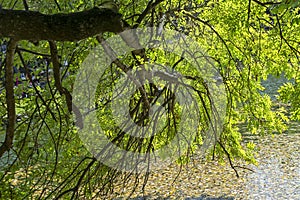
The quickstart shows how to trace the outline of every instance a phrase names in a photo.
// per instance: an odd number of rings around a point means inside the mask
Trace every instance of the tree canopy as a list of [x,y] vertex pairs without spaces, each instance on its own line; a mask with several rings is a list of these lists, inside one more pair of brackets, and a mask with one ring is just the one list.
[[[92,149],[97,148],[97,140],[92,130],[100,124],[106,136],[112,143],[129,152],[150,153],[166,146],[179,134],[186,136],[186,132],[193,132],[193,137],[188,139],[188,149],[174,161],[181,165],[187,163],[192,155],[204,146],[207,138],[207,132],[216,118],[220,104],[214,105],[212,90],[205,79],[214,80],[214,86],[222,85],[226,96],[219,102],[226,102],[226,113],[219,129],[220,134],[213,138],[212,144],[205,155],[207,159],[227,160],[238,176],[238,168],[234,162],[240,159],[250,163],[255,163],[254,153],[255,147],[253,143],[242,144],[242,124],[253,134],[281,133],[286,130],[288,120],[300,120],[299,52],[300,12],[300,2],[287,0],[270,2],[265,0],[253,0],[245,1],[199,0],[193,1],[183,0],[137,0],[99,1],[75,0],[71,1],[57,0],[38,1],[34,0],[13,1],[3,0],[0,9],[0,103],[0,175],[1,183],[0,198],[18,199],[23,198],[97,198],[112,191],[115,184],[126,181],[132,176],[136,182],[143,181],[143,188],[147,183],[147,176],[151,171],[142,174],[134,169],[125,172],[99,161]],[[124,119],[114,119],[114,115],[123,104],[115,99],[123,94],[130,94],[128,108],[129,117],[139,127],[143,127],[160,118],[166,121],[161,127],[162,131],[145,137],[137,137],[123,130],[129,123],[117,124]],[[86,80],[86,86],[92,78],[78,79],[79,74],[82,77],[97,77],[95,92],[90,103],[99,124],[92,124],[84,136],[79,134],[84,127],[83,120],[90,111],[83,113],[73,90],[81,86],[76,82]],[[264,92],[263,81],[270,76],[283,77],[288,81],[278,88],[278,93],[275,99]],[[207,63],[200,72],[189,59],[204,59]],[[188,94],[192,100],[187,107],[182,106],[179,96]],[[149,37],[142,38],[140,32],[130,30],[143,30],[148,27],[157,27],[148,31]],[[219,76],[204,74],[205,69],[212,66]],[[107,148],[104,153],[95,152],[111,158],[116,152]],[[166,111],[157,110],[150,118],[152,105],[158,105]],[[82,87],[82,98],[89,94],[89,87]],[[92,65],[91,71],[81,72],[84,65]],[[95,142],[94,146],[85,143],[92,138]],[[114,44],[114,50],[110,38],[119,38]],[[115,50],[126,52],[121,55],[115,54]],[[95,58],[101,60],[95,63],[88,59]],[[183,93],[187,88],[194,93]],[[169,45],[175,48],[164,51]],[[129,79],[136,88],[125,81]],[[130,78],[137,74],[140,79]],[[99,68],[104,70],[97,75]],[[124,77],[129,78],[120,84]],[[151,68],[155,64],[157,71]],[[153,77],[160,82],[156,84]],[[101,53],[107,54],[100,58]],[[189,120],[194,117],[198,120]]]

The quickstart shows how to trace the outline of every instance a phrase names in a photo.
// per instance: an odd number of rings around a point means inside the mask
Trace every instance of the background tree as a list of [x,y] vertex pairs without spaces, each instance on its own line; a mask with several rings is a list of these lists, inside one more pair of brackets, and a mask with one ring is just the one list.
[[[0,109],[2,122],[0,156],[1,197],[17,199],[22,198],[65,198],[96,197],[112,191],[114,184],[119,181],[126,181],[133,175],[137,183],[142,178],[145,186],[148,177],[132,173],[122,173],[99,162],[87,151],[78,135],[72,114],[77,112],[72,107],[72,87],[80,65],[91,50],[103,40],[126,29],[150,26],[157,26],[158,30],[169,29],[184,33],[200,43],[214,61],[226,87],[228,107],[223,132],[211,151],[213,159],[229,159],[232,167],[235,171],[234,158],[243,159],[249,162],[255,162],[252,152],[253,144],[249,142],[245,148],[241,144],[241,133],[238,127],[242,123],[246,123],[249,130],[254,134],[263,134],[271,132],[282,132],[286,127],[284,122],[288,120],[286,109],[278,104],[279,109],[273,110],[274,103],[268,95],[262,94],[264,89],[261,83],[270,75],[278,76],[282,75],[291,81],[281,87],[279,99],[291,104],[291,118],[299,120],[299,39],[299,1],[268,2],[255,0],[243,1],[221,1],[215,0],[183,1],[145,0],[129,1],[102,2],[77,0],[71,1],[33,1],[29,0],[17,1],[4,0],[0,12],[0,31],[1,43],[5,45],[1,54],[1,75],[2,81],[0,98],[2,103]],[[135,51],[126,59],[113,61],[112,72],[106,76],[115,77],[129,66],[133,66],[144,56],[150,59],[157,59],[161,64],[181,62],[180,58],[168,54],[163,51]],[[160,147],[155,141],[164,137],[160,135],[152,140],[146,140],[143,147],[140,142],[127,137],[119,140],[119,145],[131,144],[133,151],[145,151],[149,146]],[[104,93],[114,82],[107,79],[99,83],[99,97],[108,95]],[[23,81],[22,87],[14,87],[17,78],[21,72],[20,68],[24,69],[28,81]],[[151,86],[144,88],[146,99],[150,98],[147,94],[152,90]],[[184,67],[180,71],[186,75],[194,72]],[[99,117],[108,120],[109,114],[99,112]],[[14,66],[19,67],[19,72],[14,73]],[[201,143],[201,133],[195,143]],[[133,99],[133,106],[136,106],[137,99]],[[133,113],[134,117],[138,120],[138,113]],[[188,65],[182,61],[180,67]],[[106,103],[99,103],[101,107],[105,107]],[[28,98],[21,98],[25,92]],[[147,108],[138,106],[142,111]],[[138,94],[143,97],[143,90]],[[76,115],[77,122],[81,116]],[[171,111],[175,108],[167,107]]]

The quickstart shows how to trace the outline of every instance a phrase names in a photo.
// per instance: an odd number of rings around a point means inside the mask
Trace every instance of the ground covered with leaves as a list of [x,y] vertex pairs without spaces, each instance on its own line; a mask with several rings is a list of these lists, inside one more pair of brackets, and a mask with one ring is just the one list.
[[[288,133],[263,136],[253,136],[250,138],[256,145],[257,152],[256,157],[258,164],[257,166],[239,163],[239,165],[253,170],[253,172],[242,168],[236,168],[241,176],[237,178],[234,171],[230,167],[228,163],[221,164],[214,161],[206,162],[200,159],[195,155],[193,161],[186,166],[182,167],[174,165],[169,166],[165,169],[151,174],[144,192],[138,190],[131,195],[130,199],[215,199],[288,199],[300,199],[300,140],[299,125],[293,124],[290,128]],[[116,199],[125,199],[136,184],[132,181],[125,185],[121,185],[115,191],[113,195],[105,198]]]

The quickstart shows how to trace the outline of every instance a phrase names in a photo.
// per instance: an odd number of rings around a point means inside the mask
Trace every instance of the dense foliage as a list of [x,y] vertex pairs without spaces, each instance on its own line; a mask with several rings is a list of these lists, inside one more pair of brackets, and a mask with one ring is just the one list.
[[[71,1],[57,0],[38,1],[34,0],[13,1],[4,0],[1,7],[5,9],[38,11],[45,14],[66,13],[77,12],[93,8],[94,6],[118,9],[127,28],[158,27],[183,33],[198,43],[207,53],[219,72],[226,89],[227,112],[221,135],[210,150],[208,159],[230,160],[233,169],[236,158],[256,163],[253,155],[254,143],[248,143],[242,147],[242,136],[239,126],[246,123],[248,131],[254,134],[280,133],[287,129],[286,124],[289,120],[300,120],[299,51],[300,13],[300,3],[296,1],[269,2],[253,0],[247,1],[233,0],[229,1],[213,0],[182,1],[174,0],[137,0],[133,1],[125,0],[104,3],[100,1],[75,0]],[[112,36],[116,33],[104,33],[100,36],[91,37],[75,42],[35,41],[18,41],[13,64],[17,70],[14,74],[14,82],[18,78],[23,83],[15,85],[14,92],[16,112],[17,116],[12,147],[2,155],[0,162],[0,198],[6,199],[39,198],[87,198],[98,197],[113,190],[114,184],[127,181],[130,175],[141,181],[147,182],[147,177],[132,172],[124,173],[103,165],[88,151],[78,134],[78,128],[75,124],[77,117],[71,112],[69,96],[72,92],[75,79],[82,63],[95,46],[100,46],[99,41]],[[187,61],[172,53],[154,49],[145,49],[145,52],[134,52],[123,57],[112,64],[99,82],[96,99],[98,120],[105,124],[106,135],[123,148],[131,151],[146,152],[166,145],[176,132],[177,116],[181,114],[180,106],[172,102],[173,92],[163,88],[163,98],[172,100],[162,103],[168,112],[169,122],[165,130],[151,138],[139,139],[126,135],[120,136],[121,132],[111,118],[110,103],[113,98],[112,88],[124,72],[119,62],[134,69],[148,59],[165,66],[172,66],[187,77],[202,77]],[[1,125],[0,132],[1,144],[5,140],[7,125],[7,107],[4,79],[9,38],[1,38],[0,41],[3,46],[0,56],[0,75],[1,79],[0,92],[0,119]],[[202,143],[203,132],[208,126],[211,114],[209,97],[200,95],[196,97],[203,107],[198,109],[203,124],[188,152],[177,160],[178,164],[184,164]],[[285,77],[288,81],[278,89],[279,93],[275,100],[264,93],[262,82],[270,76]],[[132,117],[139,123],[147,123],[147,119],[140,122],[142,112],[148,112],[146,106],[140,102],[142,91],[137,90],[132,97],[130,106]],[[187,79],[188,84],[193,86],[196,91],[205,91],[205,83],[200,79]],[[154,98],[159,89],[149,82],[144,88],[148,99]],[[165,88],[168,83],[159,86]],[[286,105],[291,107],[287,112]]]

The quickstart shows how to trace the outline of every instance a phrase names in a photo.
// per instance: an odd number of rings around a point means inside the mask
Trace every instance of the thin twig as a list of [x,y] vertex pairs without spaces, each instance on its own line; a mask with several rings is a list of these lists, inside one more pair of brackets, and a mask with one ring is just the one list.
[[114,51],[113,50],[105,41],[99,34],[96,38],[100,44],[101,44],[105,51],[107,55],[111,58],[112,62],[113,63],[117,65],[117,67],[127,74],[127,75],[134,83],[138,88],[143,98],[143,100],[147,110],[151,109],[150,108],[150,104],[148,99],[147,94],[145,90],[142,86],[143,83],[138,82],[135,77],[133,77],[131,72],[130,72],[128,67],[121,62],[116,56]]
[[56,5],[59,10],[59,11],[63,11],[62,10],[57,0],[54,0],[54,1]]
[[250,20],[251,6],[251,0],[249,0],[248,5],[248,10],[247,23],[250,24]]
[[26,11],[30,10],[29,9],[29,8],[28,4],[26,0],[23,0],[23,4]]
[[18,50],[22,51],[36,55],[44,57],[51,57],[51,55],[47,54],[40,53],[38,52],[34,52],[34,51],[22,48],[19,48],[18,46]]
[[146,8],[140,15],[138,19],[136,21],[136,25],[132,28],[137,28],[145,17],[146,17],[147,14],[159,4],[165,0],[158,0],[154,2],[150,1],[149,2]]
[[229,153],[226,149],[224,145],[219,141],[218,142],[219,144],[227,156],[229,161],[229,163],[231,167],[235,172],[236,175],[239,179],[239,175],[236,169],[236,166],[233,165],[231,157]]
[[254,2],[262,6],[273,5],[277,5],[283,3],[281,2],[261,2],[257,0],[253,0]]
[[32,86],[35,91],[37,95],[41,100],[43,104],[50,113],[53,119],[56,121],[56,119],[55,115],[51,110],[47,104],[43,97],[40,93],[36,86],[34,80],[33,82],[32,76],[29,70],[21,53],[18,47],[16,47],[16,52],[17,52],[23,66],[25,70],[27,77],[28,75],[29,80],[32,84]]

